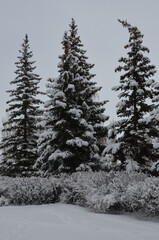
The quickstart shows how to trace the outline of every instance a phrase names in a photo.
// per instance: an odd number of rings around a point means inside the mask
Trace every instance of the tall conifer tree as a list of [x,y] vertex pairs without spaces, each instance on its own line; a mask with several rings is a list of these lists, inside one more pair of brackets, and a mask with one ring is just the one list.
[[[46,173],[49,172],[58,172],[62,171],[71,172],[78,170],[96,169],[99,164],[100,152],[100,145],[98,140],[106,134],[105,126],[104,128],[103,124],[108,117],[104,116],[104,104],[107,102],[99,102],[95,101],[95,96],[101,88],[95,87],[96,83],[90,80],[95,76],[89,72],[95,65],[87,63],[87,58],[85,55],[86,51],[82,49],[83,45],[77,33],[77,27],[73,18],[72,20],[69,33],[65,32],[62,43],[64,53],[60,57],[60,62],[58,66],[59,70],[59,75],[57,79],[49,79],[47,86],[47,94],[50,100],[45,105],[45,120],[46,132],[42,134],[39,140],[39,152],[40,156],[36,164],[38,166]],[[98,128],[100,132],[96,132]]]
[[7,133],[2,139],[1,147],[2,151],[2,155],[1,172],[3,175],[16,176],[28,176],[34,171],[33,166],[37,157],[37,141],[38,135],[37,122],[39,121],[41,113],[40,106],[41,102],[36,95],[40,94],[38,85],[41,79],[38,75],[34,73],[35,68],[34,64],[35,62],[31,60],[33,55],[30,50],[28,37],[26,34],[20,51],[20,56],[18,56],[18,62],[15,63],[17,69],[15,72],[16,78],[10,83],[14,85],[14,89],[7,91],[10,95],[10,99],[7,103],[9,106],[7,110],[8,114],[8,120],[4,124],[4,129],[1,131],[6,131]]
[[105,153],[112,153],[113,159],[116,163],[116,167],[121,169],[134,170],[139,170],[148,171],[154,159],[154,151],[152,142],[150,140],[151,137],[155,137],[157,133],[155,125],[151,122],[146,121],[146,118],[150,113],[155,106],[152,102],[153,94],[153,88],[154,82],[153,77],[156,71],[155,66],[150,64],[150,60],[144,53],[149,53],[149,49],[142,45],[143,40],[143,36],[136,26],[135,28],[126,22],[128,21],[124,21],[118,20],[122,25],[128,29],[130,35],[129,39],[129,43],[124,47],[129,50],[126,57],[120,57],[119,62],[123,64],[116,68],[116,72],[124,71],[120,78],[120,85],[112,89],[120,92],[118,96],[121,100],[117,105],[117,116],[122,119],[116,122],[116,129],[118,136],[116,139],[116,144],[111,146],[107,146]]

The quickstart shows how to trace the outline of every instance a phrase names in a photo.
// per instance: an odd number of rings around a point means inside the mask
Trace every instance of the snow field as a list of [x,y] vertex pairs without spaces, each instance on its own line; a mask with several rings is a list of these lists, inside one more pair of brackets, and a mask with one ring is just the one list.
[[128,240],[159,240],[159,223],[155,222],[146,221],[140,220],[126,216],[120,215],[99,214],[91,212],[87,209],[72,205],[60,204],[50,204],[52,205],[30,206],[9,206],[0,208],[0,239],[5,240],[75,240]]

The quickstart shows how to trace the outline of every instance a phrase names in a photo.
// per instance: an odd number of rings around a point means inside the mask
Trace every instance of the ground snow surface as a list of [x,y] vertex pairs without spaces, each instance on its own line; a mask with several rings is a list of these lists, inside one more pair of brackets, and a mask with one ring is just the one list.
[[128,216],[119,215],[99,214],[91,212],[88,210],[77,206],[61,204],[50,204],[52,205],[30,206],[9,206],[0,208],[0,239],[3,240],[159,240],[159,222],[155,222],[139,220]]

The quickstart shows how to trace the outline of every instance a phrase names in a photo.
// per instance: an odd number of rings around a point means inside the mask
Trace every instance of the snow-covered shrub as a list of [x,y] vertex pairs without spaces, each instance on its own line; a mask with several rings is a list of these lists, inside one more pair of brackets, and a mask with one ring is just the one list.
[[104,213],[140,212],[147,215],[159,215],[159,178],[155,177],[150,177],[143,173],[114,172],[105,173],[107,172],[98,171],[100,172],[79,172],[71,174],[63,174],[48,178],[37,177],[25,178],[18,178],[0,177],[0,206],[12,204],[15,205],[38,204],[43,204],[59,202],[71,204],[74,204],[88,208],[95,212]]
[[108,185],[111,180],[115,175],[115,173],[111,172],[110,173],[100,172],[78,172],[70,175],[66,174],[64,174],[60,176],[60,180],[62,188],[62,193],[60,197],[60,201],[66,203],[76,204],[81,206],[90,207],[90,206],[89,202],[92,196],[98,192],[98,195],[100,195],[100,192],[103,193],[105,188],[107,188]]
[[144,180],[146,181],[142,181],[136,184],[134,183],[136,182],[130,183],[125,193],[125,194],[123,202],[125,203],[125,208],[130,212],[141,212],[146,214],[147,215],[159,215],[159,178],[153,177],[149,177]]
[[[87,198],[87,203],[88,207],[92,209],[93,211],[103,213],[110,212],[114,212],[118,210],[116,209],[120,209],[120,207],[118,201],[119,196],[121,191],[120,181],[119,181],[115,178],[116,176],[116,174],[112,172],[99,176],[101,175],[97,175],[96,181],[93,183],[96,183],[96,186],[94,186],[94,190],[92,193],[88,193]],[[98,179],[100,180],[98,185]]]
[[155,177],[151,178],[147,178],[145,182],[144,182],[146,191],[143,194],[145,201],[145,212],[148,214],[159,215],[159,178],[154,178]]
[[125,190],[125,191],[122,197],[122,203],[125,210],[125,211],[130,212],[141,212],[141,209],[145,210],[144,209],[145,202],[143,198],[143,193],[146,189],[145,190],[144,185],[142,181],[137,183],[132,181],[133,182],[130,182]]
[[96,174],[95,181],[93,181],[94,183],[94,190],[90,192],[88,192],[87,199],[87,206],[91,209],[96,212],[105,213],[111,212],[114,213],[118,211],[121,211],[122,207],[121,202],[121,196],[127,184],[128,180],[128,175],[124,173],[120,172],[120,173],[111,172],[107,173],[103,172],[98,172],[100,173]]
[[62,188],[62,193],[60,196],[60,201],[63,203],[75,204],[81,206],[86,206],[86,197],[91,188],[91,182],[89,176],[90,178],[91,173],[85,172],[78,172],[80,173],[76,173],[69,175],[65,174],[61,175],[60,179]]
[[3,196],[1,196],[0,199],[0,206],[8,206],[9,204],[9,200]]
[[51,179],[37,177],[25,178],[15,178],[3,177],[1,178],[0,179],[0,194],[8,200],[10,204],[19,205],[36,204],[51,203],[58,202],[61,190],[60,184],[58,179],[50,178]]

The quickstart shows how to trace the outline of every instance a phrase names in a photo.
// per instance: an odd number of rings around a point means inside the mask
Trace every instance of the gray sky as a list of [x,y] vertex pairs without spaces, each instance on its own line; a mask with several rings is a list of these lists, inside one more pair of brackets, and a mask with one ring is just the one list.
[[[57,77],[57,65],[59,61],[58,57],[62,52],[61,42],[64,31],[69,29],[69,24],[73,16],[79,29],[79,34],[86,50],[90,63],[96,63],[93,72],[97,75],[95,79],[99,86],[103,86],[99,96],[100,100],[107,99],[111,101],[107,104],[107,109],[106,114],[110,115],[111,119],[116,118],[115,110],[115,106],[118,100],[117,95],[110,88],[119,83],[120,73],[115,73],[114,70],[118,65],[118,60],[121,56],[125,56],[126,52],[123,47],[127,42],[129,36],[127,30],[116,20],[119,18],[123,20],[127,19],[129,23],[138,27],[144,35],[144,45],[150,49],[149,57],[158,70],[159,58],[159,0],[154,0],[78,0],[0,0],[0,85],[0,127],[2,117],[5,116],[6,102],[9,98],[5,91],[10,89],[9,82],[15,78],[14,72],[16,69],[14,62],[17,61],[18,51],[21,47],[24,36],[27,33],[29,37],[31,49],[34,55],[32,59],[36,61],[36,72],[43,78],[41,84],[41,90],[45,91],[45,85],[48,77]],[[158,72],[155,76],[156,81],[159,81],[159,75]]]

